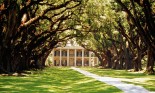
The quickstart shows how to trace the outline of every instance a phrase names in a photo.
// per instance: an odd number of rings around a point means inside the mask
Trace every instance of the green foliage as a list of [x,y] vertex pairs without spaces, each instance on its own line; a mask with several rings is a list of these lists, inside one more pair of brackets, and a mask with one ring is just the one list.
[[[65,0],[50,0],[46,1],[42,0],[6,0],[2,7],[2,11],[0,15],[0,42],[0,48],[0,56],[1,54],[0,61],[0,73],[6,73],[15,72],[19,70],[23,70],[33,68],[39,68],[44,67],[44,64],[47,57],[50,52],[54,47],[56,45],[60,42],[64,42],[71,38],[75,37],[75,32],[72,28],[76,25],[74,21],[75,17],[79,12],[81,6],[83,6],[81,2],[83,1]],[[14,66],[10,64],[15,64],[15,66]],[[1,5],[0,7],[0,12],[1,10]],[[4,52],[8,51],[8,53]],[[3,62],[5,63],[7,64],[3,64]],[[7,59],[6,57],[7,54]]]
[[[83,36],[82,43],[83,41],[82,45],[89,46],[85,48],[87,48],[93,50],[102,52],[103,51],[107,49],[107,48],[112,46],[112,42],[111,39],[116,39],[112,41],[118,41],[117,40],[117,35],[114,35],[113,32],[116,31],[115,27],[114,27],[117,23],[116,24],[116,19],[119,17],[113,16],[118,14],[113,10],[112,5],[112,1],[110,0],[99,0],[91,1],[91,0],[88,2],[83,15],[81,19],[83,23],[82,25],[86,25],[89,29],[84,29],[89,31],[91,32],[84,37]],[[79,42],[81,43],[81,38]],[[85,34],[84,32],[83,34]],[[114,2],[113,3],[114,5]]]

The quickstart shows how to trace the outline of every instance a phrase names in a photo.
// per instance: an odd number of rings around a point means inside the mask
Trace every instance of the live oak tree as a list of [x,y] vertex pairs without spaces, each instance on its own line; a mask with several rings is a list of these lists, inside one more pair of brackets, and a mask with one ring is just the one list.
[[[146,52],[147,58],[146,72],[151,73],[149,74],[154,73],[154,70],[153,70],[155,58],[154,57],[155,54],[153,50],[155,49],[154,44],[155,36],[154,38],[155,24],[155,20],[154,16],[155,14],[154,7],[155,1],[153,0],[130,0],[126,1],[120,0],[115,0],[122,8],[127,14],[128,15],[128,19],[130,20],[129,24],[135,26],[135,31],[138,35],[139,37],[139,41],[142,43],[138,45],[140,46],[138,47],[145,47],[142,49],[138,48],[137,50],[142,53],[139,53],[141,57],[142,56],[145,55]],[[128,7],[126,4],[127,1],[130,5]],[[145,48],[146,46],[146,50]]]
[[67,39],[74,36],[74,34],[73,33],[63,34],[67,31],[72,32],[72,30],[70,30],[72,26],[67,24],[75,19],[71,16],[74,14],[77,14],[80,7],[83,2],[82,0],[50,0],[46,1],[42,0],[4,0],[0,2],[0,73],[8,73],[25,70],[33,68],[40,68],[44,67],[45,63],[45,61],[50,52],[57,43]]
[[[93,51],[99,58],[101,62],[102,66],[106,66],[109,61],[104,62],[103,60],[106,60],[108,54],[106,53],[108,49],[112,52],[113,56],[114,57],[111,57],[113,65],[113,68],[131,69],[133,67],[134,71],[137,71],[142,70],[142,60],[147,58],[146,72],[150,73],[154,73],[153,67],[154,65],[154,51],[153,53],[154,47],[154,9],[153,4],[154,6],[155,2],[150,0],[110,0],[106,1],[104,0],[100,0],[92,1],[90,0],[85,8],[85,10],[84,19],[82,25],[84,25],[88,27],[88,28],[84,30],[89,30],[90,32],[87,36],[89,37],[79,38],[79,44],[80,44],[87,49]],[[115,51],[115,53],[113,52],[111,51]],[[84,35],[84,33],[81,34]],[[115,65],[117,64],[118,66]]]
[[86,49],[94,52],[101,62],[101,66],[108,68],[123,69],[132,69],[132,68],[136,71],[142,70],[143,65],[142,62],[143,59],[147,59],[146,66],[146,72],[151,74],[154,73],[154,69],[155,53],[154,51],[155,47],[155,13],[154,9],[155,1],[153,0],[50,0],[46,1],[42,0],[1,0],[0,3],[0,73],[7,73],[29,69],[34,68],[41,68],[45,66],[45,61],[47,57],[55,45],[61,42],[65,42],[69,39],[75,37],[78,43]]
[[[109,9],[111,9],[110,2],[112,1],[106,0],[108,1],[102,0],[97,0],[95,1],[90,1],[88,2],[86,8],[84,16],[83,14],[84,19],[82,24],[87,26],[89,28],[85,29],[89,31],[89,32],[86,36],[82,38],[78,38],[78,40],[77,40],[81,46],[85,47],[86,49],[94,52],[99,59],[100,61],[100,65],[104,67],[112,68],[113,63],[112,62],[112,53],[111,48],[114,47],[116,48],[116,43],[118,43],[118,40],[117,42],[118,35],[112,33],[117,33],[114,28],[113,23],[114,25],[113,19],[114,21],[114,17],[111,16],[114,14],[114,11]],[[113,51],[114,53],[114,51],[118,52],[117,49]],[[81,34],[84,35],[85,33]]]

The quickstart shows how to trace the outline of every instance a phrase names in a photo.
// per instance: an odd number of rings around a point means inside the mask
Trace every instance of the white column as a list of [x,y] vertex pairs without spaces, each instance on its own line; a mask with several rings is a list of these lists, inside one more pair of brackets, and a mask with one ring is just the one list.
[[91,66],[91,52],[89,50],[89,66]]
[[69,66],[69,49],[67,49],[67,66]]
[[61,63],[62,59],[62,50],[60,48],[60,62],[59,66],[62,66],[62,61]]
[[95,66],[95,58],[93,53],[93,66]]
[[99,61],[98,57],[96,57],[97,59],[97,65],[99,65]]
[[76,53],[77,51],[75,48],[74,53],[74,66],[76,66],[77,56],[76,54],[78,53]]
[[82,49],[82,66],[84,66],[84,49]]

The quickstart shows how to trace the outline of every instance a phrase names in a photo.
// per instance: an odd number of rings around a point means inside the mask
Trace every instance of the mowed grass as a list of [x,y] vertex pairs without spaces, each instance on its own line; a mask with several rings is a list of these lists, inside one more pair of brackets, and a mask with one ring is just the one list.
[[0,93],[122,93],[122,91],[112,86],[110,86],[101,82],[97,81],[94,79],[86,77],[83,75],[69,68],[51,67],[52,68],[47,68],[42,71],[32,71],[32,74],[30,74],[27,76],[0,76]]
[[145,88],[150,91],[155,91],[155,75],[147,75],[141,72],[131,72],[124,70],[120,70],[108,69],[104,69],[96,68],[84,67],[86,68],[82,68],[80,69],[86,70],[93,73],[98,75],[101,76],[106,76],[110,77],[121,78],[122,81],[127,83],[131,83],[137,85],[143,86]]

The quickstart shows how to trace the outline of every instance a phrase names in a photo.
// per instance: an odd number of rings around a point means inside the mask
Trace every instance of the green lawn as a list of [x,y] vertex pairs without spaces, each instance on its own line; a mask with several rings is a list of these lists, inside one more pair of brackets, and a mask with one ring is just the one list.
[[121,93],[123,92],[114,87],[95,80],[91,78],[86,77],[83,75],[77,72],[70,69],[70,68],[50,67],[52,68],[46,68],[45,70],[41,71],[32,71],[32,74],[30,74],[27,76],[0,76],[0,93],[11,93],[9,92],[18,93]]
[[82,68],[80,69],[86,70],[95,74],[102,76],[107,76],[111,77],[122,78],[120,79],[124,82],[131,83],[137,85],[143,86],[144,87],[150,91],[155,91],[155,75],[147,75],[141,72],[129,72],[125,70],[121,70],[105,69],[95,68],[85,67],[87,68]]

